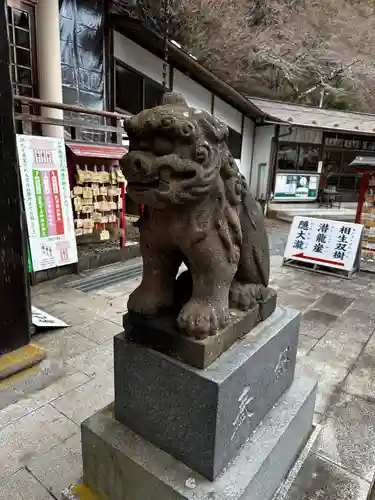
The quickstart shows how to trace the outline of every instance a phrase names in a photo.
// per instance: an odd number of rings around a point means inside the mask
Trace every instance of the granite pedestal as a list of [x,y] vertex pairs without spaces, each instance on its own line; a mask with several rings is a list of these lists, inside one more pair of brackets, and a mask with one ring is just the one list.
[[270,500],[291,468],[311,434],[317,382],[295,372],[300,317],[297,311],[276,308],[275,312],[204,369],[199,369],[149,347],[136,343],[124,333],[115,337],[115,403],[82,423],[82,436],[84,484],[102,500]]
[[312,428],[312,416],[315,402],[316,382],[303,376],[297,376],[292,385],[280,399],[256,429],[231,463],[213,483],[121,424],[114,417],[113,407],[106,408],[83,423],[82,432],[84,483],[102,500],[271,500],[277,489],[291,468],[295,459],[307,441]]
[[213,480],[235,455],[252,432],[293,381],[298,341],[299,313],[278,308],[273,315],[256,327],[246,336],[205,369],[200,370],[180,362],[173,358],[128,340],[124,333],[115,337],[114,359],[115,373],[115,416],[118,421],[209,479]]

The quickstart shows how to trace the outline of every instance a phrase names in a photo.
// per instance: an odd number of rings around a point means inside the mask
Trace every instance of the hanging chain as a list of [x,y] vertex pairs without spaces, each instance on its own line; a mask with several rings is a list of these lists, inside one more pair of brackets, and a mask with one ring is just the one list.
[[[164,25],[164,49],[163,66],[162,81],[164,90],[165,92],[169,88],[168,75],[169,46],[170,28],[170,24],[172,15],[171,0],[163,0],[162,14]],[[140,217],[135,224],[137,228],[138,227],[147,210],[146,206],[142,205],[140,208]],[[147,14],[147,9],[144,9],[144,6],[142,0],[136,0],[138,6],[143,14]]]
[[[170,28],[173,13],[172,4],[172,0],[162,0],[161,12],[162,22],[164,30],[163,36],[164,38],[163,68],[162,71],[162,84],[165,92],[169,89],[168,73],[169,57],[169,50]],[[136,0],[137,7],[141,13],[145,18],[149,18],[149,14],[147,8],[145,8],[145,4],[144,0]],[[150,21],[153,20],[151,15]]]
[[168,76],[169,47],[170,27],[171,19],[172,15],[171,0],[163,0],[163,10],[164,32],[164,47],[163,68],[162,81],[164,90],[167,91],[169,87]]

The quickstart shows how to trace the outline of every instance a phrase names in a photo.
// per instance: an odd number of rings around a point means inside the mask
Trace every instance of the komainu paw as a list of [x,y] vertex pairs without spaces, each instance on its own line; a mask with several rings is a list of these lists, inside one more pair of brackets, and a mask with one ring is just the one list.
[[210,306],[200,301],[191,300],[182,309],[178,317],[178,325],[180,330],[191,336],[198,338],[204,338],[211,334],[214,334],[227,323],[229,315],[229,311],[219,307]]
[[230,288],[229,299],[230,307],[234,309],[238,309],[246,311],[265,301],[268,295],[267,288],[262,285],[253,284],[249,283],[240,283],[234,280]]
[[174,298],[172,291],[165,290],[163,293],[156,293],[142,284],[130,294],[128,302],[128,310],[142,315],[151,317],[157,315],[161,310],[166,309],[172,306]]

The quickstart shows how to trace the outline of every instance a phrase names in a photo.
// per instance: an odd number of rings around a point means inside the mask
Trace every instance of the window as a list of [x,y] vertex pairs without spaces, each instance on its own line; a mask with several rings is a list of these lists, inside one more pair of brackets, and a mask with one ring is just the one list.
[[358,198],[361,178],[349,165],[354,158],[358,155],[356,152],[328,150],[325,150],[323,158],[323,170],[322,175],[324,180],[323,187],[334,187],[341,192],[342,201],[356,201]]
[[324,172],[327,174],[340,172],[342,160],[342,152],[340,151],[331,151],[329,150],[324,152],[323,158],[323,162]]
[[324,145],[327,147],[334,148],[371,151],[375,151],[375,142],[370,139],[369,137],[346,134],[332,133],[325,133],[324,138]]
[[143,107],[142,88],[143,84],[142,77],[138,74],[131,71],[121,65],[116,65],[116,107],[133,114],[139,113]]
[[307,171],[313,171],[317,173],[320,154],[320,149],[317,147],[306,145],[300,145],[299,149],[298,162],[298,170]]
[[35,75],[34,36],[34,13],[32,7],[26,5],[19,8],[8,6],[8,15],[11,62],[11,71],[14,93],[16,94],[30,97],[35,95]]
[[[63,97],[63,103],[68,104],[94,108],[98,110],[103,110],[105,106],[105,46],[104,42],[105,28],[105,0],[59,0],[60,49]],[[105,123],[95,116],[95,123]],[[65,111],[64,116],[69,119],[69,113]]]
[[[341,165],[340,172],[344,173],[351,174],[355,173],[355,170],[351,167],[349,166],[352,161],[358,156],[358,152],[343,151],[342,154],[342,160]],[[367,152],[362,156],[373,156],[371,153]]]
[[164,90],[162,86],[149,79],[144,79],[144,107],[145,109],[154,107],[160,104],[162,96],[163,96]]
[[116,97],[115,108],[118,108],[123,111],[133,114],[137,114],[144,109],[153,107],[159,104],[164,91],[162,85],[161,85],[146,77],[132,70],[119,62],[116,62]]
[[280,144],[278,149],[277,162],[277,168],[280,170],[297,170],[298,152],[298,144]]
[[235,159],[240,159],[241,157],[242,143],[242,135],[229,127],[228,126],[229,131],[228,142],[228,147],[232,155]]
[[279,144],[277,160],[277,166],[278,170],[301,171],[309,172],[307,171],[317,172],[320,156],[320,147],[313,145],[289,143],[283,143]]

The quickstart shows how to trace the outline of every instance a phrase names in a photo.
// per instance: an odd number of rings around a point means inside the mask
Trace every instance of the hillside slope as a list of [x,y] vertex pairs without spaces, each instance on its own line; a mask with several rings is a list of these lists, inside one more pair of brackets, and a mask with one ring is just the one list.
[[172,36],[217,75],[245,94],[311,104],[344,109],[354,109],[375,113],[375,2],[370,0],[183,0],[174,2],[172,21]]

